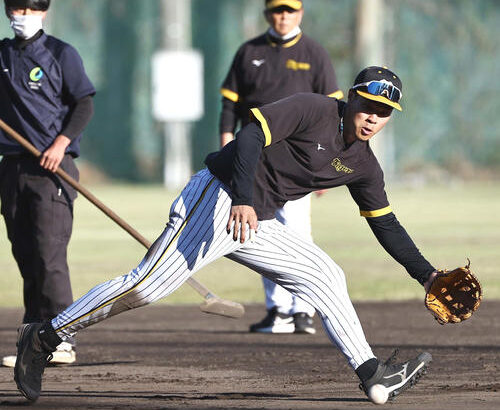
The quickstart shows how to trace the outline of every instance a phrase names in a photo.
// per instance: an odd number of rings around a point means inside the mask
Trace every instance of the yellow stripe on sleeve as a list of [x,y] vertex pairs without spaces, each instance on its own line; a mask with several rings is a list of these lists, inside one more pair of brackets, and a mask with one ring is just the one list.
[[266,120],[258,108],[253,108],[252,107],[251,112],[253,115],[259,122],[264,133],[265,137],[265,145],[266,147],[270,145],[272,140],[271,133],[268,125]]
[[343,92],[340,90],[338,90],[332,93],[327,95],[328,97],[335,98],[339,100],[343,98],[344,96]]
[[238,102],[239,100],[239,95],[235,92],[225,88],[221,88],[220,92],[222,95],[224,97],[234,102]]
[[387,206],[387,207],[376,210],[370,211],[366,211],[360,210],[360,215],[367,218],[372,218],[382,216],[388,214],[392,212],[391,206]]

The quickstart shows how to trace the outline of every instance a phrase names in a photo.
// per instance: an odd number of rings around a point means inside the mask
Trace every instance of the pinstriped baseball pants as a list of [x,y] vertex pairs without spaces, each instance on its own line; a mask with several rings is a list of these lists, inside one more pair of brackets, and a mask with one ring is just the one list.
[[260,221],[258,231],[253,241],[248,240],[243,244],[232,239],[232,234],[226,233],[226,226],[231,206],[231,198],[227,187],[205,169],[193,176],[180,195],[171,206],[169,222],[161,235],[154,243],[138,266],[127,274],[98,285],[76,301],[52,320],[52,326],[63,340],[74,335],[77,331],[124,311],[146,305],[166,296],[174,291],[194,273],[209,263],[223,256],[242,264],[270,279],[314,306],[330,339],[343,352],[353,369],[374,356],[366,340],[358,318],[349,298],[343,271],[331,258],[312,242],[305,241],[276,220]]

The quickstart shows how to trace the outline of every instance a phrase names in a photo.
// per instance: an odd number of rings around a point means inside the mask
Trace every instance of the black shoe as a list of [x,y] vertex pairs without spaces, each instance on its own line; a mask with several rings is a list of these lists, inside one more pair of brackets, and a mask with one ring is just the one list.
[[313,319],[306,313],[301,312],[293,315],[295,328],[295,333],[304,334],[316,334],[316,329],[314,328]]
[[35,323],[31,324],[24,324],[18,330],[17,353],[17,358],[14,370],[14,379],[20,392],[29,400],[33,402],[37,400],[40,394],[42,377],[45,368],[52,355],[42,344],[39,338],[38,332],[43,324],[41,323]]
[[271,308],[273,309],[268,310],[267,316],[261,321],[257,323],[251,325],[249,329],[250,332],[265,333],[278,333],[282,334],[287,333],[294,333],[295,329],[294,321],[291,315],[282,314],[278,312],[276,307]]
[[375,374],[365,382],[360,384],[360,388],[364,391],[372,402],[376,404],[383,404],[389,399],[398,395],[402,391],[415,385],[420,377],[425,374],[428,364],[432,361],[432,357],[430,353],[425,352],[413,359],[401,364],[391,364],[394,360],[398,351],[396,350],[392,356],[383,364],[379,364]]

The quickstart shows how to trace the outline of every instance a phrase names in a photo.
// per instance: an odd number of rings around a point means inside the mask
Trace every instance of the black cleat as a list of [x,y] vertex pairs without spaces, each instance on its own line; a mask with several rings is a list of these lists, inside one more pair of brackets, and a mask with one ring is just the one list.
[[272,333],[279,334],[290,333],[294,333],[295,329],[294,320],[291,315],[282,314],[278,312],[276,307],[269,310],[265,318],[261,321],[250,326],[249,331],[253,333]]
[[297,313],[292,316],[294,317],[295,331],[293,332],[300,334],[316,334],[316,329],[314,328],[313,319],[306,313],[301,313]]
[[23,324],[18,330],[17,353],[17,358],[14,370],[14,379],[20,392],[29,400],[33,402],[37,400],[41,391],[42,376],[49,360],[52,356],[50,351],[46,350],[42,345],[38,333],[43,324],[41,323]]
[[392,356],[383,364],[379,364],[375,374],[365,382],[360,384],[360,388],[365,392],[370,400],[376,404],[382,404],[398,395],[404,390],[411,387],[416,384],[420,377],[426,373],[427,366],[432,360],[431,354],[426,352],[422,353],[415,358],[400,364],[391,364],[394,360],[398,351],[396,350]]

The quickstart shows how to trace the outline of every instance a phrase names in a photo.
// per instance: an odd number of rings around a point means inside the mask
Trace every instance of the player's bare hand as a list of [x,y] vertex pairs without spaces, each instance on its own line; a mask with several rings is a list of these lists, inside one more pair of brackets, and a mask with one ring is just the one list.
[[258,222],[257,216],[253,207],[246,205],[239,205],[235,206],[232,206],[228,222],[226,229],[229,234],[233,228],[233,240],[237,242],[239,233],[240,243],[244,243],[246,239],[246,227],[248,224],[250,231],[257,232]]
[[40,165],[45,169],[52,172],[56,172],[65,154],[66,147],[72,142],[69,138],[63,135],[59,135],[48,149],[43,152],[40,158]]

